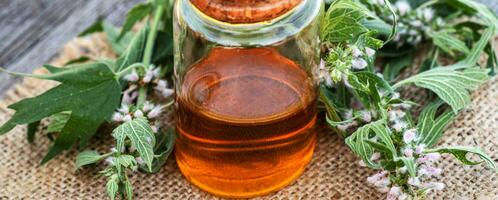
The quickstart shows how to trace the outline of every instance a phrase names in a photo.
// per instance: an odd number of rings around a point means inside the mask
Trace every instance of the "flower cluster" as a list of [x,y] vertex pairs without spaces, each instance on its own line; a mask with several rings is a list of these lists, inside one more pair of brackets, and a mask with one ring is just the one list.
[[[405,0],[398,0],[394,5],[394,9],[396,13],[399,17],[397,25],[398,26],[398,30],[397,34],[394,39],[398,47],[403,46],[407,44],[415,46],[422,42],[427,36],[430,31],[435,27],[441,26],[444,20],[440,17],[436,15],[435,10],[429,7],[413,8],[409,1]],[[384,18],[386,21],[393,22],[393,16],[386,13],[389,13],[385,5],[384,0],[375,0],[372,2],[382,9],[380,16]]]
[[[318,75],[321,83],[322,82],[329,87],[333,87],[334,83],[342,82],[343,80],[346,85],[350,85],[347,82],[347,76],[351,71],[358,70],[362,70],[366,69],[369,65],[369,63],[375,55],[376,51],[370,47],[361,48],[355,45],[349,45],[345,47],[336,47],[330,48],[325,60],[321,60],[319,67],[319,71]],[[332,67],[326,67],[328,66],[334,66]]]
[[138,90],[140,85],[144,85],[151,84],[155,85],[154,89],[156,92],[158,94],[164,98],[169,98],[174,94],[174,90],[168,87],[168,81],[160,79],[161,75],[161,68],[152,66],[147,70],[146,70],[144,75],[141,79],[136,70],[134,70],[123,78],[130,83],[128,88],[124,91],[122,103],[125,104],[131,104],[137,100],[138,94]]

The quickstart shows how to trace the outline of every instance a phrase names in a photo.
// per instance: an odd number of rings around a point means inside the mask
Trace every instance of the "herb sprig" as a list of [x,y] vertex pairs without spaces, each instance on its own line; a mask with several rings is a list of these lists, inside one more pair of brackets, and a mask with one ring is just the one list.
[[[360,165],[382,171],[366,179],[368,183],[387,195],[387,199],[424,199],[430,191],[444,189],[444,184],[430,179],[443,171],[433,166],[441,154],[446,153],[453,155],[464,164],[469,165],[484,163],[491,169],[496,171],[497,167],[493,160],[484,152],[478,148],[457,146],[451,147],[435,147],[443,136],[445,128],[454,120],[457,113],[466,107],[470,102],[469,90],[475,89],[487,81],[496,64],[496,53],[485,49],[493,47],[492,39],[496,36],[496,15],[483,5],[468,0],[456,1],[435,0],[426,2],[397,0],[392,7],[390,2],[381,0],[369,1],[337,0],[331,3],[325,18],[322,29],[323,51],[322,79],[325,86],[321,88],[321,99],[325,105],[328,124],[344,137],[346,143],[356,155],[361,158]],[[399,91],[410,84],[423,88],[434,94],[432,102],[425,107],[416,121],[410,110],[416,103],[400,98]],[[403,69],[413,65],[414,57],[409,55],[429,49],[426,60],[420,67],[420,73],[403,79],[398,76]],[[391,37],[384,24],[397,24],[397,31],[392,41],[383,43],[378,40],[389,41]],[[484,54],[488,54],[487,70],[480,66],[478,60]],[[336,22],[347,18],[348,27],[344,29],[336,27]],[[476,154],[481,161],[469,160],[466,154]],[[445,64],[440,63],[441,58],[451,59],[452,63]],[[457,13],[447,17],[443,17],[448,13]],[[399,18],[392,16],[393,9]],[[374,65],[383,64],[381,68]],[[444,104],[449,105],[449,111]]]

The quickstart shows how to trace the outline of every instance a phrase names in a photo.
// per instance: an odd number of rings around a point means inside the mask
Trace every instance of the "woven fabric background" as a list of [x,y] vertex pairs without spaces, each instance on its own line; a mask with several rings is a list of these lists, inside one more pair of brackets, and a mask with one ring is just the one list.
[[[102,165],[96,169],[75,170],[74,161],[77,151],[71,150],[42,166],[38,164],[51,145],[43,130],[37,134],[36,143],[31,145],[26,141],[25,128],[20,126],[8,134],[0,137],[0,199],[106,199],[105,188],[105,178],[96,176]],[[335,134],[323,126],[319,134],[319,140],[313,159],[304,174],[296,181],[278,192],[256,199],[382,199],[386,195],[378,193],[366,184],[366,177],[376,172],[359,166],[356,158]],[[462,112],[454,123],[448,128],[440,145],[476,145],[481,147],[496,160],[498,159],[498,79],[494,78],[472,94],[472,103],[466,111]],[[438,179],[447,185],[444,191],[430,195],[428,199],[452,199],[463,200],[467,199],[492,200],[498,199],[498,175],[481,165],[463,167],[456,160],[449,156],[444,156],[439,165],[445,171]],[[138,173],[132,177],[134,187],[135,199],[153,200],[158,199],[218,199],[198,189],[190,184],[182,177],[172,156],[159,173],[151,175]],[[54,60],[53,64],[59,65],[84,55],[93,58],[115,57],[102,34],[96,34],[83,38],[78,38],[67,44],[59,56]],[[26,78],[23,82],[7,92],[6,98],[0,101],[0,123],[4,122],[14,113],[6,106],[23,98],[34,96],[53,86],[56,83]],[[114,142],[108,133],[98,133],[89,148],[104,152],[110,149]],[[407,90],[404,95],[413,99],[424,99],[419,90]],[[41,69],[34,73],[44,73]]]

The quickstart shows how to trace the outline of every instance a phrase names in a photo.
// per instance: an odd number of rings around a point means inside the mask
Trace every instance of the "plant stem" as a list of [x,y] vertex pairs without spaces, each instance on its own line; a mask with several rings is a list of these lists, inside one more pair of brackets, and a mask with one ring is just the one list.
[[[150,67],[150,66],[152,58],[152,53],[154,49],[154,44],[157,34],[158,30],[158,26],[163,14],[164,9],[164,5],[159,5],[156,9],[151,28],[149,31],[146,43],[146,45],[142,62],[146,70],[151,68]],[[137,102],[137,108],[141,108],[145,102],[148,88],[147,86],[144,86],[139,89],[139,94]]]

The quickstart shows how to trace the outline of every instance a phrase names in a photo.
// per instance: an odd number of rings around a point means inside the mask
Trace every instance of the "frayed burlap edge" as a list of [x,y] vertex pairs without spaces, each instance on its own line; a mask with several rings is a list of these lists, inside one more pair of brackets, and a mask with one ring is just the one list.
[[[35,144],[29,144],[25,138],[25,127],[18,127],[4,136],[0,137],[0,199],[106,199],[105,188],[105,178],[95,176],[100,168],[75,171],[74,160],[77,151],[73,150],[62,155],[42,166],[38,164],[51,144],[43,130],[38,133]],[[336,135],[324,127],[320,130],[317,148],[311,163],[301,177],[291,185],[280,191],[257,199],[381,199],[386,196],[377,192],[366,184],[366,177],[376,172],[359,166],[356,158]],[[472,93],[472,103],[445,132],[445,136],[440,145],[465,145],[480,146],[496,160],[498,155],[498,79],[496,77]],[[438,179],[447,185],[444,191],[430,195],[428,199],[498,199],[498,176],[481,165],[464,167],[449,156],[444,156],[439,165],[445,170]],[[138,173],[132,177],[134,188],[135,199],[218,199],[189,184],[181,175],[172,156],[159,173],[151,175]],[[70,60],[84,56],[94,58],[110,58],[115,57],[102,34],[96,34],[87,37],[75,39],[65,46],[62,52],[54,61],[53,65],[61,65]],[[35,96],[55,85],[55,83],[27,78],[7,93],[5,99],[0,102],[0,122],[4,122],[14,113],[6,106],[23,98]],[[98,133],[89,148],[104,152],[108,151],[114,142],[106,132]],[[416,90],[408,90],[404,95],[418,100],[424,97]],[[45,73],[42,69],[34,73]]]

